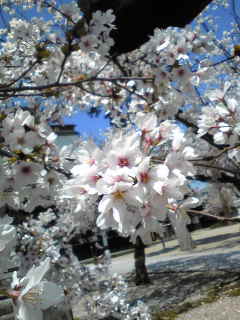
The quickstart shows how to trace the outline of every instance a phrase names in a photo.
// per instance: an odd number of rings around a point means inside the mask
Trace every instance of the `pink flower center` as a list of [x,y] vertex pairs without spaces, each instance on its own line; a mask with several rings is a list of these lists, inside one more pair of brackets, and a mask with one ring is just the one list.
[[78,190],[79,194],[85,194],[86,192],[86,190],[84,188],[80,187],[76,190]]
[[21,168],[21,170],[22,174],[26,175],[30,175],[32,171],[31,168],[31,166],[26,166],[28,165],[24,166]]
[[186,73],[184,69],[179,69],[177,72],[178,76],[180,77],[184,77]]
[[95,175],[91,177],[92,182],[96,183],[101,177],[100,175]]
[[149,146],[154,144],[152,143],[154,143],[152,138],[150,137],[145,137],[145,143]]
[[124,157],[120,157],[118,160],[118,165],[121,167],[126,167],[124,166],[128,167],[129,166],[129,162],[128,158]]
[[86,40],[83,42],[86,48],[90,48],[91,46],[91,42],[88,40]]
[[10,298],[15,299],[19,297],[21,293],[21,291],[19,290],[9,290],[8,293],[9,297],[12,297]]
[[140,179],[141,183],[144,183],[145,184],[149,182],[150,178],[148,172],[141,172],[140,175]]
[[86,162],[91,166],[95,164],[96,161],[93,159],[88,159]]
[[26,142],[24,138],[25,137],[18,137],[17,139],[17,143],[20,145],[24,145]]
[[124,181],[124,177],[120,175],[116,176],[113,178],[113,183],[121,182]]

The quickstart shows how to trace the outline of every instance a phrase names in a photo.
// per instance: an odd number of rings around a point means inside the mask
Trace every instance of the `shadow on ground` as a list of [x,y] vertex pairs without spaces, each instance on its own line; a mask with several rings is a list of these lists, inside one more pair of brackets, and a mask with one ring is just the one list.
[[131,278],[129,279],[130,285],[130,295],[133,301],[140,299],[147,303],[151,310],[169,310],[184,303],[190,304],[193,299],[199,299],[204,296],[209,296],[213,289],[221,290],[224,286],[235,284],[240,289],[240,251],[233,251],[225,253],[216,253],[212,252],[208,254],[200,253],[193,253],[183,257],[170,257],[160,262],[148,265],[148,270],[152,284],[145,287],[141,286],[136,287]]
[[175,247],[171,247],[163,249],[156,251],[146,254],[147,257],[150,257],[159,255],[165,253],[163,254],[168,253],[170,253],[178,248],[178,246],[173,246]]
[[211,252],[211,254],[192,253],[187,256],[174,258],[175,257],[170,257],[166,260],[160,261],[158,263],[150,264],[148,266],[149,270],[155,272],[162,272],[171,271],[178,272],[182,271],[186,272],[191,271],[189,272],[195,271],[194,272],[198,271],[200,272],[204,271],[225,270],[240,270],[240,251],[234,251],[233,252],[223,253],[215,253]]
[[195,242],[197,245],[211,243],[222,241],[228,240],[231,239],[238,238],[240,244],[240,232],[235,232],[237,233],[233,233],[218,235],[209,237],[197,240]]
[[[238,245],[240,245],[240,232],[234,232],[236,233],[218,235],[204,238],[202,239],[194,240],[194,242],[197,246],[195,252],[200,252],[204,251],[206,252],[214,249],[225,248],[232,248]],[[178,248],[180,247],[178,246],[179,245],[159,250],[146,254],[147,257],[151,257],[163,254],[171,253]],[[201,245],[205,245],[206,244],[215,244],[214,247],[206,248],[201,249]]]

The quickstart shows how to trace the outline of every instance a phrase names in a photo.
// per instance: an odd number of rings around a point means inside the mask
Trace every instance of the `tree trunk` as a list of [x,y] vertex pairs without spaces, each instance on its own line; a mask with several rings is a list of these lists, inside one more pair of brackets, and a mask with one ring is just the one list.
[[147,270],[145,262],[145,246],[140,237],[138,236],[137,236],[135,245],[134,246],[134,252],[135,268],[136,276],[135,281],[136,285],[145,284],[150,283],[150,281]]

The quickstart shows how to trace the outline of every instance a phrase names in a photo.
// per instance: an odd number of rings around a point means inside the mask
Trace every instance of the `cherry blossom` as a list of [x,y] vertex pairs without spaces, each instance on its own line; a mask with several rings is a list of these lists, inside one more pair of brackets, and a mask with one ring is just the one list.
[[13,274],[12,288],[9,292],[9,296],[11,296],[13,300],[15,307],[15,311],[16,319],[23,320],[29,320],[31,319],[42,320],[43,318],[42,310],[44,310],[63,301],[64,297],[63,290],[53,283],[47,281],[43,281],[43,278],[49,269],[50,267],[50,259],[46,259],[42,261],[38,267],[34,266],[29,270],[25,277],[19,280],[15,271]]
[[[201,202],[192,197],[191,183],[196,178],[213,185],[220,183],[230,183],[239,190],[239,178],[238,169],[240,161],[239,140],[240,131],[239,110],[239,54],[235,37],[238,25],[233,23],[216,41],[214,18],[199,17],[194,27],[188,26],[184,29],[168,28],[164,30],[156,29],[148,42],[133,52],[112,58],[110,53],[114,43],[111,37],[115,18],[112,10],[94,13],[91,20],[87,26],[76,2],[61,5],[49,0],[47,4],[39,4],[39,17],[18,18],[15,8],[9,4],[1,7],[8,12],[10,29],[1,29],[0,64],[0,98],[2,102],[0,112],[0,210],[25,210],[24,222],[17,229],[21,236],[18,253],[24,269],[47,256],[64,269],[64,276],[56,275],[56,269],[50,277],[63,281],[80,296],[80,289],[76,285],[80,268],[68,242],[81,230],[101,228],[106,229],[111,228],[127,236],[131,236],[133,243],[139,235],[145,243],[150,243],[150,231],[159,232],[159,221],[164,221],[169,211],[182,228],[181,235],[186,236],[186,223],[190,222],[185,210],[196,207]],[[42,319],[42,310],[59,301],[63,292],[54,285],[41,280],[49,268],[50,263],[48,258],[37,267],[33,267],[21,281],[15,275],[11,291],[18,318],[23,320]],[[74,115],[75,111],[90,111],[95,109],[103,112],[109,117],[112,127],[105,135],[105,141],[99,145],[92,141],[79,141],[71,146],[58,147],[51,124],[61,124],[65,115]],[[8,258],[14,249],[16,230],[11,224],[11,218],[0,218],[0,263],[1,273],[8,269]],[[216,1],[216,6],[224,6],[226,14],[230,12],[225,1]],[[36,217],[31,216],[34,209],[41,207],[44,211]],[[64,248],[69,255],[61,256],[60,248]]]

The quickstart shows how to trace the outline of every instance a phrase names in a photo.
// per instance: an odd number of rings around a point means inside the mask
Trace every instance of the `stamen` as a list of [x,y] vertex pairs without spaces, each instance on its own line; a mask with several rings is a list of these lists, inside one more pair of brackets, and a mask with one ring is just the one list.
[[126,192],[122,191],[117,191],[113,193],[114,198],[118,200],[124,199],[124,193]]
[[38,287],[35,287],[31,289],[24,295],[23,295],[22,299],[26,302],[30,303],[31,304],[37,304],[41,302],[42,289]]

